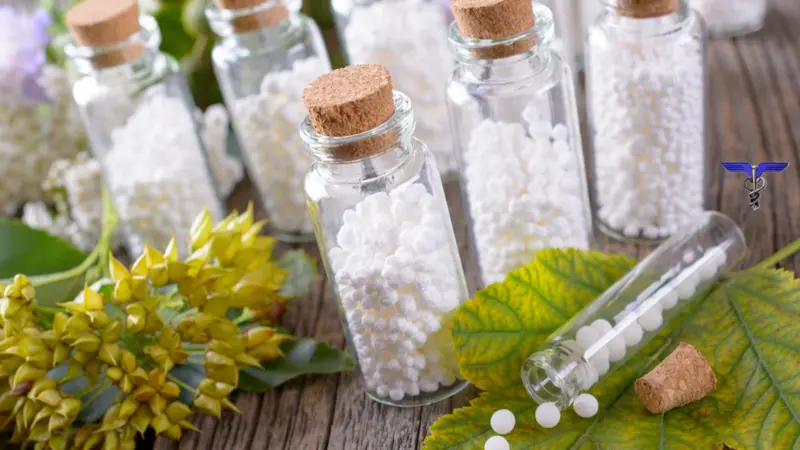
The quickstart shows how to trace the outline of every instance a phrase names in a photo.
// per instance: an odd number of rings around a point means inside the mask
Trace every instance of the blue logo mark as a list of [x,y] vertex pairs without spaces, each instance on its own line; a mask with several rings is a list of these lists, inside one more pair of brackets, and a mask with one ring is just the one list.
[[760,196],[759,192],[766,188],[767,184],[766,180],[763,175],[766,173],[778,173],[783,171],[788,165],[788,163],[782,162],[764,162],[757,165],[751,164],[747,162],[723,162],[722,165],[728,172],[735,173],[744,173],[748,175],[744,182],[744,189],[748,192],[751,208],[756,211],[760,206],[759,202]]

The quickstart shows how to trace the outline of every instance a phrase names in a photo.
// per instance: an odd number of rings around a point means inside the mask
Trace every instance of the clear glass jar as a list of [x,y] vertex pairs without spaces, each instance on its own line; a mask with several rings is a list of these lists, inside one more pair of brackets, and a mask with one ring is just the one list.
[[695,217],[691,224],[666,241],[622,278],[552,335],[541,349],[528,358],[521,369],[522,380],[530,396],[539,403],[552,402],[562,410],[571,405],[578,393],[589,389],[605,376],[610,375],[663,330],[675,318],[696,300],[703,298],[724,272],[733,268],[745,255],[747,248],[743,232],[729,217],[717,212],[704,212]]
[[[461,185],[469,229],[484,285],[502,281],[508,272],[531,260],[538,250],[551,247],[569,247],[588,249],[591,240],[592,226],[573,77],[569,66],[549,48],[554,28],[551,10],[534,2],[535,26],[523,33],[504,40],[479,40],[462,36],[455,21],[450,28],[450,41],[457,63],[447,90],[447,98],[461,178]],[[521,53],[499,59],[480,59],[477,55],[533,40],[537,43]]]
[[[369,396],[379,402],[396,406],[414,406],[432,403],[451,396],[466,386],[467,381],[461,381],[451,331],[452,316],[456,308],[469,297],[440,177],[434,159],[423,143],[412,136],[415,120],[410,101],[405,95],[394,91],[395,111],[391,118],[374,129],[349,137],[329,137],[317,135],[308,118],[299,127],[306,149],[314,160],[305,183],[309,208],[328,277],[338,300],[349,347],[358,362]],[[343,160],[336,155],[339,148],[391,133],[397,136],[398,143],[382,153],[356,161]]]
[[659,15],[642,18],[611,1],[589,31],[587,67],[587,102],[594,171],[593,181],[596,221],[603,232],[618,239],[650,243],[660,241],[692,222],[704,209],[706,178],[706,31],[702,19],[688,7],[685,1],[652,0],[645,5],[679,5],[661,10]]
[[173,235],[180,242],[187,241],[194,218],[206,207],[215,220],[221,220],[224,212],[207,160],[194,116],[195,106],[185,78],[174,59],[159,50],[161,36],[155,18],[143,14],[139,18],[140,30],[122,42],[104,47],[81,46],[73,40],[64,47],[77,74],[73,84],[73,94],[89,137],[93,154],[101,163],[104,179],[121,220],[130,252],[140,254],[145,243],[157,248],[165,248]]
[[208,5],[205,13],[212,29],[221,37],[212,51],[213,67],[227,106],[250,175],[269,219],[268,226],[274,236],[289,242],[313,241],[313,232],[305,200],[303,181],[311,161],[306,154],[299,150],[302,146],[296,128],[305,116],[301,96],[303,88],[315,78],[331,69],[328,56],[318,27],[313,20],[298,12],[301,6],[299,1],[268,0],[261,4],[248,9],[221,9],[212,4]]
[[585,37],[589,28],[602,10],[599,0],[544,0],[540,2],[552,10],[556,24],[555,34],[556,38],[551,47],[572,67],[574,72],[584,71],[584,55]]
[[690,6],[703,16],[708,27],[709,33],[712,38],[726,38],[742,36],[759,31],[763,28],[768,6],[767,0],[690,0]]
[[331,0],[335,21],[342,46],[349,64],[380,64],[388,68],[393,75],[396,89],[407,94],[414,103],[416,112],[420,119],[416,134],[429,148],[435,157],[440,173],[447,181],[456,174],[456,165],[448,123],[447,111],[441,97],[441,89],[446,85],[453,63],[447,48],[446,16],[441,9],[439,0]]

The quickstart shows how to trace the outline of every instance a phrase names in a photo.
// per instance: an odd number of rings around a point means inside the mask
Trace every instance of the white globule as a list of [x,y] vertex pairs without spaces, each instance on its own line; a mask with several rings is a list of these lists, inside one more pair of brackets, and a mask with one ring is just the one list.
[[238,100],[232,113],[234,125],[250,175],[259,192],[270,220],[270,225],[276,231],[288,233],[308,234],[314,232],[308,212],[303,184],[311,161],[304,151],[297,127],[305,118],[305,110],[301,97],[303,88],[320,75],[330,70],[329,62],[316,56],[295,61],[291,69],[267,73],[262,80],[259,93]]
[[615,44],[596,45],[590,49],[589,80],[591,114],[596,173],[597,217],[610,229],[627,237],[642,237],[648,239],[661,239],[673,234],[688,224],[703,211],[704,188],[704,72],[702,44],[694,40],[692,35],[687,34],[674,40],[643,43],[637,39],[629,42],[616,39]]
[[767,0],[690,0],[690,5],[703,16],[709,29],[713,35],[726,35],[754,31],[761,28],[766,14],[768,5]]
[[573,408],[577,415],[583,418],[591,418],[599,411],[599,405],[597,399],[593,395],[584,393],[576,397],[573,403]]
[[560,422],[560,411],[556,405],[550,401],[546,403],[543,403],[538,406],[535,412],[535,417],[538,424],[544,428],[553,428]]
[[141,252],[145,242],[157,248],[164,248],[174,234],[178,242],[186,242],[193,220],[204,208],[208,208],[212,218],[219,219],[222,213],[214,182],[210,176],[193,115],[181,98],[154,95],[144,98],[124,125],[113,130],[111,134],[112,145],[102,161],[106,182],[125,229],[129,250],[134,254]]
[[409,183],[386,193],[371,194],[343,214],[343,223],[328,253],[329,261],[360,365],[368,390],[384,398],[399,401],[406,397],[437,391],[440,387],[453,385],[458,375],[457,359],[449,331],[445,326],[463,295],[464,283],[459,264],[452,252],[451,229],[444,219],[441,206],[421,183]]
[[660,308],[654,307],[640,315],[638,322],[641,327],[645,331],[655,331],[659,329],[663,323],[663,317]]
[[505,409],[494,412],[490,420],[491,427],[497,434],[507,434],[511,432],[515,425],[515,417],[512,411]]
[[500,436],[493,436],[488,439],[484,445],[484,450],[510,450],[510,445],[504,437]]
[[243,177],[244,170],[240,161],[235,157],[229,154],[228,150],[229,118],[228,113],[224,106],[220,104],[209,105],[205,112],[197,111],[196,115],[200,122],[201,136],[204,147],[208,156],[210,168],[221,196],[226,197],[232,192],[236,185]]
[[464,154],[464,176],[474,237],[483,280],[486,285],[503,281],[507,273],[531,260],[537,251],[546,248],[567,248],[589,249],[589,239],[587,211],[582,171],[566,125],[553,123],[549,120],[548,99],[542,98],[533,103],[522,113],[527,125],[484,120],[473,131]]
[[456,162],[452,147],[446,103],[442,101],[442,87],[447,85],[452,65],[452,58],[448,47],[445,18],[439,3],[422,0],[393,0],[376,2],[355,6],[343,32],[349,64],[382,64],[391,72],[395,88],[409,96],[418,119],[414,135],[426,144],[435,157],[439,172],[444,175],[456,171]]

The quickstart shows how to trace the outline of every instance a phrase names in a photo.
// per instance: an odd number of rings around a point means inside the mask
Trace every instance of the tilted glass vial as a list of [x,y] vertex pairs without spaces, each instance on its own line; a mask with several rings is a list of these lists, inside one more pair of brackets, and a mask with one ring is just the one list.
[[331,70],[329,60],[318,26],[312,19],[299,13],[301,2],[293,0],[217,0],[207,6],[205,13],[211,27],[220,38],[212,51],[213,67],[224,97],[250,177],[256,188],[267,216],[271,234],[284,241],[292,242],[313,241],[313,231],[305,202],[303,180],[312,160],[298,149],[302,145],[295,129],[305,116],[301,98],[302,89],[316,77]]
[[724,272],[734,267],[746,254],[746,242],[741,230],[729,217],[717,212],[705,212],[694,218],[693,223],[668,239],[622,278],[552,335],[539,351],[530,356],[524,363],[521,372],[523,383],[530,396],[539,403],[552,402],[562,410],[570,405],[578,394],[590,388],[622,365],[653,338],[694,301],[703,298]]
[[690,0],[690,6],[703,16],[708,27],[709,33],[712,38],[728,38],[742,36],[756,32],[763,28],[768,8],[768,0]]
[[707,108],[706,57],[706,31],[702,18],[687,6],[686,0],[601,0],[606,7],[589,30],[587,48],[587,102],[594,176],[590,177],[594,196],[595,217],[598,228],[606,234],[621,240],[654,243],[661,241],[688,224],[704,210],[706,188],[706,112]]
[[73,84],[73,95],[90,139],[92,153],[101,164],[103,176],[121,220],[130,251],[138,255],[146,242],[156,248],[165,248],[174,234],[180,242],[185,242],[194,219],[206,206],[215,220],[222,219],[223,210],[197,127],[194,102],[185,79],[175,59],[160,51],[161,36],[155,18],[145,15],[139,16],[136,0],[84,0],[72,8],[65,17],[74,39],[64,48],[78,74]]
[[[455,0],[451,3],[457,20],[450,27],[450,42],[457,64],[447,88],[447,98],[468,225],[481,274],[482,286],[502,281],[508,272],[531,260],[537,251],[544,248],[570,247],[588,249],[591,240],[592,226],[574,83],[571,69],[549,46],[555,33],[551,10],[540,4],[514,0],[476,2]],[[506,24],[502,30],[491,28],[498,23]]]
[[356,65],[335,71],[318,79],[307,88],[303,96],[310,115],[299,127],[306,149],[314,161],[306,180],[309,209],[330,284],[337,297],[350,351],[358,362],[369,396],[379,402],[396,406],[413,406],[432,403],[453,395],[467,385],[460,379],[451,329],[452,315],[457,307],[469,297],[440,177],[434,158],[422,142],[413,137],[415,118],[409,98],[393,89],[388,71],[380,65]]
[[331,4],[339,39],[349,64],[381,64],[389,69],[397,83],[396,88],[410,97],[420,121],[415,134],[425,142],[436,159],[438,170],[446,180],[456,175],[456,162],[453,154],[446,108],[441,97],[441,89],[447,82],[452,66],[452,61],[447,48],[446,14],[441,7],[440,0],[333,0]]

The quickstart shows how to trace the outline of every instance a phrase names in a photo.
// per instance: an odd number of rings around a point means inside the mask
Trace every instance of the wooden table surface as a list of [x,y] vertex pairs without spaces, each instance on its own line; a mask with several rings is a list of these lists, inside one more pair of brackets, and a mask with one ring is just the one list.
[[[747,264],[758,262],[800,235],[800,0],[772,0],[766,28],[762,32],[743,38],[711,42],[709,52],[710,74],[710,150],[707,156],[709,184],[708,205],[732,217],[743,227],[751,250]],[[225,413],[221,419],[197,418],[194,423],[203,431],[187,433],[180,443],[159,439],[156,444],[157,449],[243,450],[248,449],[298,450],[315,449],[347,450],[378,449],[384,450],[419,449],[431,425],[438,417],[466,404],[475,394],[473,387],[437,405],[407,409],[382,406],[366,397],[355,372],[328,376],[309,376],[294,380],[266,395],[240,394],[235,401],[244,414]],[[339,347],[345,346],[334,300],[325,277],[320,275],[309,297],[293,303],[282,324],[299,336],[313,337]],[[785,161],[791,165],[784,173],[771,175],[760,209],[751,211],[742,183],[742,175],[727,174],[719,162],[737,160],[754,162]],[[446,191],[468,276],[477,273],[468,246],[457,184],[448,183]],[[649,249],[611,242],[597,233],[595,248],[637,256],[646,255]],[[800,254],[780,264],[793,271],[800,267]],[[240,192],[235,202],[241,205],[248,197],[247,192]],[[314,255],[319,255],[314,244],[304,248]]]

